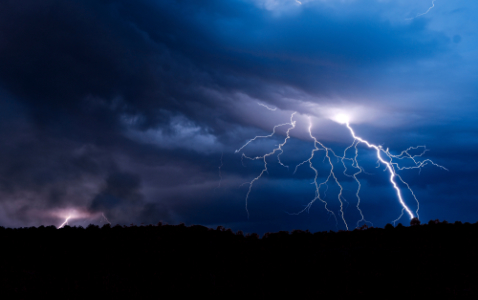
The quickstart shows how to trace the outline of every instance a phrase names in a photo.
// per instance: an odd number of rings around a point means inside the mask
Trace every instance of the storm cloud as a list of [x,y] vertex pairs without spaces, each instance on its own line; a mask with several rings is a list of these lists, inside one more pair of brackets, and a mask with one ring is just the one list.
[[[293,166],[307,158],[313,146],[307,131],[309,115],[316,121],[315,135],[332,147],[343,149],[351,140],[345,129],[329,120],[333,113],[347,111],[359,135],[398,152],[412,145],[428,145],[426,156],[451,170],[446,172],[427,167],[420,172],[403,174],[421,201],[422,218],[474,221],[478,217],[475,192],[476,166],[471,163],[477,146],[476,101],[477,42],[473,13],[478,7],[467,2],[439,3],[425,15],[418,16],[430,7],[428,1],[301,1],[205,0],[41,1],[25,0],[0,2],[0,172],[1,226],[26,226],[61,223],[71,209],[84,212],[76,222],[100,222],[102,213],[112,222],[121,224],[165,222],[224,226],[247,231],[288,230],[300,228],[335,229],[335,224],[319,204],[308,213],[297,216],[287,213],[301,210],[314,196],[311,169],[296,173],[273,165],[251,195],[249,220],[243,206],[247,189],[241,185],[257,176],[262,169],[260,162],[248,162],[243,166],[240,155],[233,152],[255,135],[269,135],[274,125],[287,122],[292,112],[297,111],[297,130],[291,131],[291,140],[283,154],[284,161]],[[381,226],[397,217],[401,210],[370,152],[368,170],[376,175],[363,175],[363,206],[370,220]],[[248,152],[260,156],[284,139],[284,130],[279,130],[276,138],[251,144]],[[326,177],[327,165],[319,167]],[[356,217],[350,205],[351,220]]]

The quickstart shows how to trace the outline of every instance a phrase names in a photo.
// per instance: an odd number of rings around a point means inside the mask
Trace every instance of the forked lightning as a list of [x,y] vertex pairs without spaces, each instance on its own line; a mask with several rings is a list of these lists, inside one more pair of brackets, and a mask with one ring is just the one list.
[[[334,118],[338,122],[345,125],[353,138],[352,144],[345,149],[342,156],[337,155],[332,149],[327,147],[312,134],[312,122],[309,117],[309,135],[314,143],[314,147],[309,158],[296,166],[294,170],[294,175],[300,166],[307,164],[315,175],[313,183],[315,187],[315,197],[307,204],[305,208],[294,214],[299,214],[305,211],[309,211],[314,202],[318,200],[322,202],[327,212],[333,216],[337,222],[336,214],[332,210],[327,207],[328,203],[321,197],[321,189],[324,185],[328,187],[328,182],[332,178],[339,188],[337,199],[340,205],[339,212],[341,218],[348,231],[349,227],[346,221],[344,210],[344,203],[346,200],[343,195],[343,187],[339,180],[334,172],[334,166],[332,157],[342,162],[344,169],[343,174],[348,177],[353,178],[357,184],[357,189],[355,195],[357,199],[357,203],[356,207],[361,217],[357,222],[356,226],[359,227],[362,222],[372,224],[366,220],[360,206],[361,199],[359,195],[361,184],[357,177],[360,173],[365,173],[364,169],[358,164],[358,144],[364,144],[376,152],[378,163],[385,165],[390,177],[388,177],[396,193],[398,201],[402,207],[401,214],[394,222],[398,221],[402,216],[405,211],[411,219],[418,217],[419,203],[415,194],[408,183],[403,180],[401,176],[397,173],[397,170],[414,169],[420,169],[428,164],[447,170],[446,168],[435,163],[429,159],[422,160],[418,160],[427,150],[425,146],[421,146],[411,147],[403,151],[398,155],[391,154],[388,148],[384,149],[380,146],[375,145],[356,135],[349,122],[346,116],[341,115]],[[263,159],[264,166],[260,174],[251,181],[247,183],[249,187],[245,200],[246,204],[246,211],[249,217],[248,204],[248,200],[254,183],[260,179],[265,172],[268,172],[267,165],[267,157],[277,154],[278,163],[284,167],[289,168],[280,159],[284,146],[290,138],[290,131],[295,128],[296,122],[292,119],[297,112],[293,112],[290,118],[290,122],[274,126],[273,131],[270,135],[264,136],[257,136],[250,140],[235,152],[241,151],[252,142],[260,138],[269,138],[275,135],[277,128],[283,126],[289,126],[284,141],[271,151],[262,156],[249,157],[242,153],[242,158],[253,160]],[[330,171],[326,178],[323,182],[318,183],[319,172],[312,162],[316,151],[325,151],[325,159],[330,167]],[[407,187],[417,204],[417,209],[415,215],[404,201],[401,191],[397,183],[397,179]],[[348,169],[345,161],[350,161],[353,167],[356,171],[352,174],[347,174]],[[402,160],[409,160],[414,165],[410,166],[400,166],[398,162]],[[347,158],[347,151],[353,148],[355,151],[353,158]],[[424,149],[420,154],[411,155],[410,150]]]

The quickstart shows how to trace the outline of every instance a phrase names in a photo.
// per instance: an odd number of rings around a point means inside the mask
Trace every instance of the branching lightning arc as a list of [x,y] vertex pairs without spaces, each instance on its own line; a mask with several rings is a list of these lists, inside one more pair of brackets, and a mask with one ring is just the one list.
[[277,147],[270,152],[262,156],[253,157],[249,157],[242,153],[242,159],[246,158],[247,159],[254,160],[263,159],[264,163],[264,167],[260,174],[250,182],[245,184],[249,184],[249,188],[246,197],[245,203],[246,211],[249,218],[248,203],[248,198],[254,183],[261,178],[264,173],[268,171],[266,158],[275,154],[278,150],[279,152],[277,156],[279,164],[287,168],[289,167],[285,165],[280,161],[280,156],[283,152],[282,148],[287,142],[290,137],[289,132],[294,128],[296,123],[292,120],[295,112],[290,116],[290,122],[274,126],[273,131],[270,135],[266,136],[257,136],[249,141],[239,149],[235,151],[237,153],[244,149],[245,147],[253,141],[259,138],[266,138],[271,137],[274,135],[277,128],[283,126],[290,125],[286,132],[286,137],[283,143],[278,145]]
[[[332,215],[335,219],[337,224],[337,216],[332,210],[328,208],[328,204],[321,195],[321,188],[325,185],[327,191],[329,181],[332,180],[339,188],[337,199],[340,205],[338,213],[346,228],[349,229],[345,216],[343,204],[347,202],[343,195],[344,190],[342,185],[334,172],[334,165],[332,158],[336,159],[341,162],[344,168],[343,174],[348,177],[353,178],[357,185],[357,189],[355,195],[357,199],[356,208],[361,217],[357,222],[356,226],[359,227],[361,223],[372,223],[365,219],[364,215],[360,207],[361,199],[359,194],[361,189],[361,184],[357,176],[366,171],[358,164],[358,145],[363,144],[376,151],[378,165],[383,164],[390,175],[389,179],[396,193],[399,202],[402,208],[400,216],[392,222],[398,221],[403,215],[405,211],[411,219],[418,218],[419,203],[415,194],[408,183],[403,180],[401,176],[397,173],[397,170],[416,169],[420,169],[429,164],[447,170],[446,168],[433,162],[429,159],[419,160],[417,158],[422,157],[424,153],[428,151],[425,146],[410,147],[397,155],[391,154],[388,148],[384,149],[380,146],[375,145],[356,135],[347,118],[343,116],[337,118],[337,122],[344,124],[349,131],[353,140],[352,144],[345,149],[343,155],[337,155],[332,149],[327,147],[312,134],[312,122],[309,117],[309,135],[314,144],[310,157],[296,166],[294,170],[294,175],[300,166],[307,164],[314,174],[315,197],[307,204],[305,208],[296,213],[292,213],[297,215],[305,211],[309,211],[314,202],[318,200],[322,202],[328,214]],[[249,217],[248,203],[249,197],[254,183],[260,179],[265,172],[268,172],[267,163],[267,158],[277,153],[277,159],[279,164],[284,167],[289,168],[280,159],[284,146],[290,138],[290,131],[296,127],[296,123],[293,119],[296,112],[293,112],[290,118],[290,122],[274,126],[272,134],[264,136],[257,136],[247,142],[235,152],[237,153],[244,150],[249,144],[258,139],[265,138],[270,138],[276,134],[276,129],[283,126],[288,126],[283,143],[280,144],[270,152],[262,156],[250,157],[242,153],[241,159],[258,160],[263,160],[264,166],[260,174],[251,181],[244,183],[249,185],[245,200],[246,212]],[[326,160],[331,170],[323,182],[318,183],[319,172],[312,162],[314,156],[317,151],[325,151],[324,162]],[[417,209],[414,214],[407,205],[402,196],[402,193],[397,183],[397,179],[405,185],[417,204]],[[353,174],[347,174],[348,169],[345,161],[351,162],[352,168],[356,170]],[[413,164],[410,166],[400,166],[398,161],[408,160]],[[424,150],[419,154],[411,155],[410,151],[420,149]],[[347,157],[347,152],[353,148],[354,152],[353,158]]]

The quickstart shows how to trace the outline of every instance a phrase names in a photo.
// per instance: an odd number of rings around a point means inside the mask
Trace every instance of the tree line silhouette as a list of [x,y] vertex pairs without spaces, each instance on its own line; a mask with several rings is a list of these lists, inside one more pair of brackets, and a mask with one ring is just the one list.
[[0,228],[1,253],[0,288],[4,294],[13,294],[16,298],[61,297],[65,299],[78,299],[88,297],[157,297],[182,296],[255,297],[300,296],[346,298],[353,296],[379,296],[388,298],[399,296],[478,296],[477,242],[478,224],[456,222],[452,224],[435,220],[422,225],[418,220],[412,220],[410,227],[389,224],[382,228],[370,228],[366,226],[350,231],[309,232],[300,230],[267,233],[261,238],[255,233],[245,235],[220,226],[214,229],[198,225],[189,226],[164,224],[137,226],[90,225],[85,228],[65,226],[60,229],[50,226],[22,228]]

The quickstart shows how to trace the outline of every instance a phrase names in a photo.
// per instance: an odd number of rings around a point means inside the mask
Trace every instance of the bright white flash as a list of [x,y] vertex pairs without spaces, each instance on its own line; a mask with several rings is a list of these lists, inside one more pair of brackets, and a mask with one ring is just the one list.
[[[356,135],[349,122],[349,117],[344,114],[340,114],[331,119],[346,126],[354,140],[351,145],[346,148],[342,156],[337,155],[332,149],[327,147],[312,135],[312,123],[309,118],[309,135],[314,143],[314,147],[309,158],[296,166],[294,171],[294,175],[300,166],[307,164],[315,175],[313,183],[315,187],[315,197],[308,203],[304,209],[294,214],[299,214],[309,209],[316,200],[321,201],[324,205],[327,212],[333,216],[337,222],[336,214],[327,207],[327,203],[321,195],[322,191],[322,187],[325,187],[324,196],[327,190],[329,181],[332,180],[339,188],[337,199],[340,205],[339,214],[348,231],[349,228],[345,216],[344,207],[344,203],[348,203],[344,197],[343,192],[343,187],[334,172],[334,164],[332,158],[342,162],[344,169],[343,174],[348,177],[353,178],[357,183],[357,189],[355,195],[357,199],[357,203],[356,207],[361,217],[357,222],[357,228],[361,222],[370,223],[366,220],[362,211],[359,206],[361,201],[359,194],[361,188],[361,184],[357,177],[360,173],[365,173],[364,169],[358,164],[358,144],[364,144],[376,152],[378,163],[385,165],[390,176],[389,179],[396,193],[399,202],[402,207],[401,215],[394,222],[398,221],[402,216],[405,211],[412,220],[415,216],[418,218],[419,203],[416,196],[410,187],[397,172],[397,170],[414,169],[420,169],[428,164],[436,166],[445,170],[448,170],[428,159],[422,160],[417,159],[422,156],[427,150],[425,146],[421,146],[411,147],[403,151],[398,155],[391,154],[388,149],[384,149],[380,146],[371,143]],[[268,172],[266,158],[277,153],[278,164],[288,168],[289,167],[281,162],[280,156],[283,152],[282,148],[290,138],[290,131],[295,129],[296,121],[293,121],[294,112],[290,118],[290,122],[278,125],[273,128],[272,134],[265,136],[257,136],[249,141],[236,151],[236,153],[242,150],[252,142],[260,138],[268,138],[274,135],[277,127],[284,126],[289,126],[286,132],[286,136],[284,142],[268,153],[264,155],[251,158],[242,153],[242,158],[246,158],[252,160],[262,159],[264,162],[264,167],[260,174],[251,181],[247,183],[249,187],[246,197],[246,210],[248,215],[247,203],[253,184],[262,177],[263,173]],[[317,151],[325,151],[325,160],[330,168],[329,174],[322,183],[318,183],[319,172],[312,162],[314,156]],[[406,186],[417,204],[417,209],[415,215],[408,206],[403,198],[401,191],[397,183],[397,179]],[[348,174],[348,169],[345,161],[351,162],[353,167],[356,171],[352,174]],[[407,160],[414,165],[403,167],[398,164],[403,160]],[[347,151],[352,148],[355,150],[353,158],[347,157]],[[411,155],[410,150],[424,149],[420,154]]]
[[348,116],[344,114],[339,114],[334,118],[338,123],[343,124],[349,123],[349,121],[350,121]]

